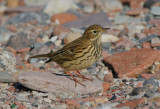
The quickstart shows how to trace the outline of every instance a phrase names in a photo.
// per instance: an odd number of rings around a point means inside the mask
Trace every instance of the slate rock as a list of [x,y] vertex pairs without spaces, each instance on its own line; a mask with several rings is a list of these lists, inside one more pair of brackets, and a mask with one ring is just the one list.
[[[21,73],[18,77],[18,82],[22,84],[22,85],[31,89],[40,91],[45,92],[55,92],[53,93],[60,92],[64,92],[82,94],[93,93],[98,92],[103,90],[102,85],[102,83],[97,79],[95,77],[93,81],[87,81],[89,80],[84,81],[80,80],[83,85],[84,83],[86,87],[83,86],[77,83],[75,87],[75,81],[69,79],[68,77],[62,76],[58,76],[53,74],[49,72],[35,71],[31,71],[29,72],[25,72]],[[91,78],[90,76],[89,78]]]
[[16,34],[18,35],[11,36],[7,44],[5,45],[8,46],[15,48],[14,49],[18,51],[19,50],[24,48],[31,47],[34,45],[35,41],[35,37],[31,35],[29,35],[25,33],[21,32],[21,33]]

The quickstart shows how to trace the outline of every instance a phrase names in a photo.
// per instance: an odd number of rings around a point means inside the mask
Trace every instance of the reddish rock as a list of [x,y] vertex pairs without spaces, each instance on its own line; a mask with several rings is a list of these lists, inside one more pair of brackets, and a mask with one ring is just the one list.
[[73,99],[75,100],[71,99],[66,99],[65,102],[67,105],[77,107],[75,106],[80,106],[80,104],[82,101],[85,102],[96,102],[97,103],[103,100],[104,101],[105,100],[106,101],[109,99],[105,99],[109,97],[107,96],[97,96],[95,97],[89,97],[83,98]]
[[54,22],[57,20],[59,20],[60,24],[64,24],[64,23],[78,19],[78,17],[73,14],[69,13],[59,13],[61,14],[56,14],[51,17],[51,21]]
[[160,29],[158,28],[153,27],[151,28],[145,28],[144,31],[145,34],[155,34],[160,35]]
[[104,77],[104,82],[113,82],[113,76],[112,72],[107,73]]
[[157,64],[154,70],[156,73],[159,73],[160,69],[160,64]]
[[151,25],[158,27],[160,26],[160,19],[152,19],[154,20],[151,20],[150,19],[149,24],[153,24]]
[[56,26],[55,26],[53,31],[54,35],[58,35],[57,36],[61,34],[62,33],[69,32],[71,31],[67,28],[66,28],[62,25],[58,25]]
[[116,48],[122,48],[129,47],[134,44],[132,42],[130,39],[126,38],[121,38],[120,40],[116,42]]
[[108,91],[110,88],[110,84],[106,82],[104,82],[103,85],[103,91]]
[[12,32],[17,32],[17,29],[15,25],[7,25],[6,28],[10,30]]
[[112,66],[115,72],[119,78],[128,77],[136,77],[142,73],[146,72],[147,69],[148,71],[148,69],[154,62],[159,61],[160,61],[160,52],[159,50],[149,49],[133,49],[133,50],[126,52],[124,52],[116,54],[113,55],[104,59],[104,60],[108,65],[108,67],[110,67]]
[[106,57],[110,56],[106,51],[102,51],[102,57],[104,58],[108,58]]
[[143,87],[143,81],[138,81],[136,85],[136,89],[138,87]]
[[134,100],[128,101],[124,103],[122,103],[116,106],[118,108],[126,106],[130,107],[132,109],[136,108],[138,105],[145,103],[147,99],[143,97],[143,98],[136,99]]
[[11,47],[6,47],[6,49],[12,51],[10,52],[14,53],[15,56],[17,56],[17,53],[15,49]]
[[146,0],[119,0],[124,3],[129,3],[131,8],[131,9],[129,12],[128,10],[126,14],[129,15],[138,15],[143,12],[147,12],[150,10],[146,9],[143,9],[143,5]]
[[143,48],[151,48],[151,46],[150,42],[143,42],[142,45]]
[[16,90],[14,86],[12,86],[7,89],[9,92],[15,93]]
[[135,33],[135,37],[139,37],[137,38],[140,39],[147,37],[144,33]]
[[28,52],[29,52],[31,48],[30,47],[26,47],[26,48],[17,49],[17,52],[21,53]]
[[142,76],[143,78],[148,79],[152,77],[156,77],[160,75],[159,73],[155,73],[157,74],[141,74],[141,78]]

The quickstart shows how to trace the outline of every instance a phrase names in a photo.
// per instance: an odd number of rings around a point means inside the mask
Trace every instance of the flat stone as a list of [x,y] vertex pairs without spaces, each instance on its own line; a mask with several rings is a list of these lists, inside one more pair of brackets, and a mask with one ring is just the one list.
[[50,52],[51,52],[51,50],[48,46],[44,45],[37,47],[31,50],[30,54],[33,56],[35,55],[46,54]]
[[151,65],[155,62],[156,62],[160,61],[160,52],[159,50],[149,49],[133,49],[133,50],[126,52],[118,53],[104,59],[104,60],[108,66],[113,71],[114,68],[114,71],[119,78],[131,77],[130,78],[136,77],[142,73],[146,72]]
[[[18,82],[22,84],[24,86],[34,90],[45,92],[52,92],[56,93],[57,91],[60,92],[76,93],[79,94],[93,93],[96,92],[101,91],[103,90],[102,83],[97,79],[95,77],[93,81],[87,81],[89,80],[83,81],[80,82],[83,84],[85,84],[86,87],[83,86],[77,83],[75,85],[75,82],[67,77],[63,76],[58,76],[48,72],[34,71],[30,71],[32,72],[25,72],[21,73],[18,77]],[[90,76],[89,78],[91,78]]]
[[154,7],[151,7],[151,13],[154,15],[160,15],[160,7],[156,6],[152,6]]
[[93,14],[86,17],[79,18],[78,20],[73,21],[63,24],[65,27],[70,28],[77,28],[88,27],[90,25],[97,24],[103,26],[110,26],[111,24],[111,23],[108,18],[106,14],[107,13],[102,12],[101,13]]
[[0,71],[0,82],[17,82],[17,77],[15,76],[10,72],[4,71]]

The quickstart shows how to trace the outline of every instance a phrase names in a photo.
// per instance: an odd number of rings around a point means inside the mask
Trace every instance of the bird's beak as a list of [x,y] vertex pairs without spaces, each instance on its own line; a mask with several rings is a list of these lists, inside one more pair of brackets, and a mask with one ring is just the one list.
[[102,31],[106,31],[111,28],[102,28]]

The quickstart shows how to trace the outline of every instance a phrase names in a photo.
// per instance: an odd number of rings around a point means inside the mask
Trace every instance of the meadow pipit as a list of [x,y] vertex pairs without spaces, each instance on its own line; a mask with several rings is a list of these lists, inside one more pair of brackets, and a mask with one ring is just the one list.
[[46,57],[50,60],[46,61],[46,63],[51,62],[55,62],[61,66],[65,71],[68,74],[70,74],[73,80],[83,85],[79,82],[71,75],[69,71],[77,71],[77,74],[83,78],[85,79],[89,79],[87,78],[81,74],[80,73],[78,70],[84,69],[89,67],[91,66],[98,60],[102,53],[102,45],[101,40],[102,32],[107,30],[110,28],[103,28],[99,25],[92,25],[87,28],[82,36],[82,37],[79,38],[66,45],[62,48],[54,52],[53,52],[46,54],[39,55],[31,57],[32,58]]

